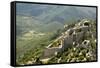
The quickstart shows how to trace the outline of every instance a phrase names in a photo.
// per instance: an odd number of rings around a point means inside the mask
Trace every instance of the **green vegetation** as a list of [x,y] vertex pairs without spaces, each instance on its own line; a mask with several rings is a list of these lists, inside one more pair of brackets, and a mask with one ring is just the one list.
[[[92,38],[90,34],[89,35],[87,31],[85,37],[84,35],[84,40],[87,39],[85,40],[90,40],[90,43],[87,48],[73,46],[73,47],[66,49],[62,52],[57,54],[57,55],[52,57],[48,62],[47,64],[50,63],[61,63],[74,62],[81,62],[94,61],[96,60],[96,46],[97,46],[95,41],[96,37]],[[88,31],[95,32],[96,32],[96,26],[95,23],[90,23],[93,24],[91,27],[92,28]],[[95,28],[93,28],[94,26]]]
[[[35,5],[27,4],[27,5],[23,3],[24,4],[21,3],[17,4],[16,5],[16,40],[16,61],[17,65],[34,64],[45,64],[40,61],[41,56],[43,53],[43,52],[49,44],[52,44],[51,48],[52,47],[58,47],[60,45],[61,41],[54,41],[56,40],[61,36],[65,34],[67,30],[72,28],[84,18],[91,19],[96,19],[96,8],[82,7],[65,6],[49,5],[43,6],[45,5],[33,4]],[[97,36],[95,36],[96,34],[96,22],[95,20],[91,20],[91,29],[85,34],[84,35],[84,39],[83,37],[82,41],[86,40],[90,40],[89,48],[76,47],[77,45],[77,43],[75,43],[75,46],[68,48],[65,49],[65,51],[58,53],[57,54],[57,55],[52,56],[50,60],[45,63],[55,63],[72,62],[78,62],[87,61],[91,61],[96,59],[96,40]],[[92,50],[92,54],[93,53],[91,57],[88,56],[88,53],[91,53]],[[73,34],[73,30],[70,34],[71,35]],[[94,36],[89,36],[92,34],[94,34]],[[82,30],[78,30],[79,33]],[[91,34],[89,34],[89,31],[91,31]],[[67,25],[66,26],[66,27],[63,26]],[[81,40],[80,41],[81,43]]]
[[52,42],[52,45],[49,47],[59,47],[61,45],[61,41],[59,40]]
[[[62,35],[62,33],[63,33],[67,30],[74,27],[77,21],[73,22],[69,24],[68,24],[67,28],[63,28],[64,24],[63,26],[60,22],[59,25],[57,22],[53,23],[46,24],[42,24],[32,18],[28,17],[27,18],[29,19],[26,19],[22,16],[16,16],[18,17],[17,30],[16,49],[17,58],[16,56],[16,62],[18,65],[29,64],[43,64],[40,60],[40,58],[46,46],[47,47],[51,42],[52,44],[51,48],[52,47],[58,47],[60,45],[61,41],[55,41],[58,37]],[[63,52],[57,53],[57,55],[51,57],[51,59],[45,64],[52,63],[58,63],[75,62],[92,61],[96,60],[96,42],[94,40],[97,38],[95,37],[90,36],[89,32],[86,32],[86,35],[84,35],[84,39],[82,40],[90,40],[89,48],[75,47],[78,45],[74,44],[76,45],[70,48],[65,49]],[[90,30],[89,31],[96,33],[96,24],[93,20],[91,23],[92,25]],[[23,23],[20,21],[22,20],[25,19],[24,21],[26,22]],[[82,30],[78,30],[79,32]],[[28,22],[30,23],[27,23]],[[37,23],[34,23],[35,22]]]
[[[85,48],[72,47],[72,48],[69,48],[65,50],[63,53],[59,53],[57,56],[54,56],[53,58],[51,58],[51,60],[48,61],[48,63],[85,62],[85,61],[95,61],[96,60],[96,55],[95,54],[96,51],[95,50],[96,50],[96,43],[93,43],[93,41],[91,41],[92,43],[89,45],[91,47],[86,49]],[[62,59],[58,62],[59,59]],[[91,52],[94,52],[94,53],[91,53]],[[95,51],[95,52],[94,51]]]

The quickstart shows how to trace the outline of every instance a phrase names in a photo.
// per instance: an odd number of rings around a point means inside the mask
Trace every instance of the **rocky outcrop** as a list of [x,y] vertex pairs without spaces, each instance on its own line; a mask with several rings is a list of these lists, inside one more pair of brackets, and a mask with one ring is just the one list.
[[[87,32],[89,33],[91,32],[88,32],[91,27],[90,22],[90,21],[83,19],[85,20],[83,20],[77,24],[76,23],[74,27],[67,30],[63,33],[62,34],[62,35],[55,40],[55,42],[60,41],[61,41],[58,45],[58,47],[50,47],[54,45],[52,42],[48,47],[47,45],[47,47],[44,51],[42,56],[41,61],[47,58],[49,58],[55,55],[55,53],[59,52],[63,52],[65,49],[73,46],[76,45],[79,47],[87,48],[90,42],[88,41],[90,40],[85,40],[84,38]],[[67,28],[67,26],[64,26],[64,28]],[[92,35],[95,36],[95,34]]]

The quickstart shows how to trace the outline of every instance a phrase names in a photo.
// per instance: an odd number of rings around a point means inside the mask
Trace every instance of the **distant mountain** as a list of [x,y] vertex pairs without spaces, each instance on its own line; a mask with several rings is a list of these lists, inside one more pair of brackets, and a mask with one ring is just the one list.
[[67,6],[53,5],[46,5],[40,4],[42,5],[38,4],[32,4],[18,3],[17,6],[17,15],[33,16],[34,16],[39,20],[45,23],[51,22],[54,21],[62,22],[62,23],[66,21],[67,20],[77,19],[88,18],[95,19],[96,15],[96,8],[92,7],[87,7],[73,6]]
[[[22,62],[21,64],[25,63],[32,58],[35,60],[39,56],[43,49],[51,43],[58,37],[62,34],[64,34],[64,31],[71,28],[71,27],[77,23],[79,23],[80,19],[86,18],[87,19],[96,19],[96,8],[92,7],[87,7],[71,6],[67,6],[53,5],[35,4],[21,3],[17,3],[16,6],[16,34],[17,32],[16,37],[17,35],[16,40],[16,52],[17,63],[20,63],[21,60]],[[64,25],[67,26],[69,27],[67,29],[66,26],[64,30]],[[94,28],[91,30],[95,30]],[[78,52],[77,54],[79,54]]]
[[26,32],[30,30],[40,31],[44,32],[51,31],[55,31],[55,30],[63,28],[63,26],[65,23],[65,22],[69,23],[69,21],[76,21],[80,19],[86,18],[91,19],[95,19],[96,17],[96,8],[92,7],[87,7],[71,6],[67,6],[55,5],[51,5],[35,4],[19,3],[18,2],[16,8],[17,20],[16,18],[17,22],[17,34],[19,34],[23,32]]

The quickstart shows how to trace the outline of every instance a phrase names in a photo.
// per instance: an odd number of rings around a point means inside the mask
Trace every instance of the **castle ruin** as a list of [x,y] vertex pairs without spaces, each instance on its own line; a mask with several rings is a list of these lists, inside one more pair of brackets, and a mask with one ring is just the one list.
[[[58,52],[62,52],[67,48],[78,45],[88,45],[89,43],[89,41],[84,39],[85,36],[91,27],[90,23],[89,25],[90,21],[89,20],[83,19],[82,21],[77,24],[76,23],[74,27],[69,29],[66,31],[59,37],[54,41],[54,43],[49,44],[45,49],[41,58],[41,61],[49,60],[52,56],[57,55]],[[65,28],[68,26],[64,27],[66,26],[63,27]],[[56,46],[53,46],[54,45]]]

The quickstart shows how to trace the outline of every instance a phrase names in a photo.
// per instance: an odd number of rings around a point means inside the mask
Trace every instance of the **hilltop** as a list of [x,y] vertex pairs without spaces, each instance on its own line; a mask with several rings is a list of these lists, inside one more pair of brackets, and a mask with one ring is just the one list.
[[[92,20],[86,19],[84,19],[82,20],[77,23],[69,24],[70,25],[65,24],[63,29],[59,30],[58,30],[56,35],[53,35],[52,41],[51,41],[47,44],[41,44],[42,46],[35,48],[37,49],[32,49],[26,52],[23,57],[21,57],[18,61],[18,63],[23,64],[21,65],[28,64],[43,64],[56,63],[60,63],[75,62],[83,62],[92,61],[96,61],[96,45],[97,41],[96,30],[96,22]],[[43,36],[45,36],[44,33]],[[51,37],[50,34],[49,36]]]

